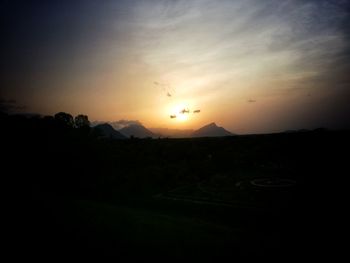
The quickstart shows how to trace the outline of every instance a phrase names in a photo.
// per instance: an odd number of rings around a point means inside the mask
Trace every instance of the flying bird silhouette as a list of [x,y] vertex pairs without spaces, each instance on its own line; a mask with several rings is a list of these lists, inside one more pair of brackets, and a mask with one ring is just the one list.
[[188,113],[190,113],[189,109],[185,109],[184,107],[184,109],[179,112],[179,113],[183,114]]
[[202,111],[198,109],[199,110],[194,110],[193,113],[200,113]]
[[171,120],[172,119],[178,117],[175,115],[170,115]]

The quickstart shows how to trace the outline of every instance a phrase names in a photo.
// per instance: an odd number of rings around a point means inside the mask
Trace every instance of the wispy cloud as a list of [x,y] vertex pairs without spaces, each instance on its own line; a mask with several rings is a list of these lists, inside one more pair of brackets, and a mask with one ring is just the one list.
[[[248,79],[265,77],[286,79],[295,78],[305,75],[300,81],[323,74],[325,69],[334,63],[338,55],[346,49],[348,44],[343,29],[339,26],[346,18],[346,13],[337,1],[252,1],[163,1],[146,1],[138,5],[135,11],[138,23],[134,32],[140,40],[136,46],[144,61],[156,69],[159,73],[167,78],[177,78],[191,84],[190,92],[195,90],[196,86],[200,89],[208,88],[219,81],[231,80],[237,88],[237,79],[242,82]],[[204,85],[200,80],[209,75],[213,78],[212,84],[206,80]],[[187,87],[186,83],[182,83],[183,89]]]

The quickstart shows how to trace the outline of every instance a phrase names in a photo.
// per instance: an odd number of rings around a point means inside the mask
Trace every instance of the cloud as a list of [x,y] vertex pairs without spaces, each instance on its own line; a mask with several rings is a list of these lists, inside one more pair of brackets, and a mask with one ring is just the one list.
[[253,99],[248,99],[247,102],[250,103],[255,103],[257,101]]
[[[341,1],[300,1],[296,0],[288,1],[263,1],[252,0],[246,1],[146,1],[136,7],[136,16],[140,22],[133,33],[143,39],[136,45],[144,60],[153,67],[162,75],[172,79],[178,77],[191,84],[191,91],[198,89],[203,90],[220,81],[230,80],[234,83],[248,81],[251,76],[255,78],[263,77],[288,79],[306,72],[311,73],[300,80],[320,75],[341,57],[348,46],[347,37],[344,31],[344,22],[347,18],[347,13]],[[180,83],[182,90],[188,86],[184,83]],[[204,76],[208,76],[204,83],[200,81]]]
[[8,113],[12,114],[13,113],[17,113],[21,112],[26,109],[26,106],[22,105],[18,105],[16,101],[17,100],[12,99],[8,99],[0,98],[0,112]]

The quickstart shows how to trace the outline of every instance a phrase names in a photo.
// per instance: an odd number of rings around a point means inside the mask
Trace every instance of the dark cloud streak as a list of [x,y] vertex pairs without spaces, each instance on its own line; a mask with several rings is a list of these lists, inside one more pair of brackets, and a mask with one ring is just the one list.
[[26,110],[27,107],[23,105],[18,105],[16,101],[17,100],[12,99],[8,99],[0,98],[0,112],[5,113],[12,114],[22,112],[25,110]]

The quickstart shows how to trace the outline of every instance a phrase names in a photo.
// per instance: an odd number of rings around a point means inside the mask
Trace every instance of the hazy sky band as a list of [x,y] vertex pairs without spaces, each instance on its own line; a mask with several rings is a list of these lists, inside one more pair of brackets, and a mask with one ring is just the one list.
[[[14,99],[28,110],[50,114],[62,110],[74,113],[86,113],[93,119],[106,120],[137,119],[149,126],[175,126],[174,122],[168,118],[168,111],[174,104],[184,102],[203,109],[201,115],[187,124],[180,124],[193,127],[215,121],[233,131],[242,132],[266,132],[294,128],[310,128],[320,126],[340,127],[348,125],[349,101],[349,1],[248,1],[151,1],[5,1],[0,4],[1,32],[4,39],[1,43],[1,98]],[[167,97],[153,85],[155,81],[168,84],[174,93],[172,98]]]

